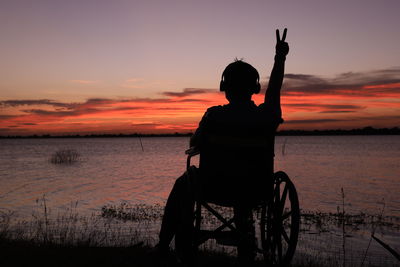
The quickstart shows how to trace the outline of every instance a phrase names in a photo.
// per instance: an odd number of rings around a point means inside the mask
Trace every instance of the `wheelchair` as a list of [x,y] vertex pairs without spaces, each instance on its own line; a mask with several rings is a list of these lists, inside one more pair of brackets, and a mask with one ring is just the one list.
[[[296,249],[298,238],[300,222],[300,213],[298,197],[295,186],[289,178],[287,174],[283,171],[273,172],[273,143],[269,148],[272,152],[269,162],[272,172],[271,181],[265,190],[265,196],[260,198],[258,202],[251,207],[256,216],[254,225],[255,229],[254,248],[257,258],[262,258],[268,266],[285,266],[289,265],[294,255]],[[225,218],[225,214],[221,213],[214,207],[223,206],[232,208],[231,204],[218,203],[205,199],[201,195],[196,197],[193,220],[194,228],[193,247],[196,252],[198,247],[210,239],[215,239],[217,244],[226,245],[237,246],[241,239],[248,238],[248,233],[241,232],[235,224],[235,218]],[[202,229],[202,221],[205,210],[216,218],[220,225],[214,229],[210,230]],[[194,156],[200,155],[200,169],[202,164],[202,153],[194,148],[191,148],[184,152],[187,156],[187,172],[191,166],[191,161]]]

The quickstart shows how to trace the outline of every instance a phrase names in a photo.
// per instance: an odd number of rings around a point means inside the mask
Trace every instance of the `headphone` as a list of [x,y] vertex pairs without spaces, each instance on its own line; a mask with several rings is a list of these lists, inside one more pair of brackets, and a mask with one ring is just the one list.
[[[253,68],[256,75],[256,81],[254,85],[251,89],[253,94],[257,94],[260,92],[261,86],[259,82],[259,76],[258,71],[254,68]],[[220,90],[221,92],[229,90],[229,89],[225,80],[225,74],[226,76],[227,67],[223,72],[221,77],[220,86]]]

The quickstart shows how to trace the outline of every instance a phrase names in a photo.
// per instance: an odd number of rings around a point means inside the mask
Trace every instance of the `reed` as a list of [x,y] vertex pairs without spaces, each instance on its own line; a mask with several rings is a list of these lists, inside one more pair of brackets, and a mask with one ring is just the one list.
[[[37,205],[37,209],[32,212],[32,219],[28,220],[23,220],[15,219],[12,212],[0,212],[0,244],[11,242],[28,242],[34,246],[88,247],[124,247],[134,245],[141,242],[148,237],[143,235],[143,231],[139,231],[138,224],[131,224],[123,223],[113,218],[103,218],[97,214],[93,214],[89,216],[80,216],[77,210],[78,202],[71,203],[70,207],[61,213],[53,214],[48,207],[46,198],[44,196],[36,201]],[[140,226],[145,229],[145,224]]]
[[343,187],[342,189],[341,187],[342,205],[342,240],[343,258],[343,262],[342,266],[345,267],[346,265],[346,240],[345,215],[345,195]]
[[[60,213],[56,214],[48,207],[49,201],[44,195],[37,202],[37,206],[32,215],[32,219],[27,221],[16,221],[14,213],[3,209],[0,213],[0,244],[7,247],[16,246],[16,251],[20,252],[21,248],[26,246],[34,248],[75,248],[79,250],[86,248],[105,248],[99,254],[100,258],[107,250],[114,254],[113,249],[120,249],[127,248],[126,255],[133,253],[145,263],[151,246],[156,243],[156,236],[163,212],[163,205],[131,205],[124,202],[118,205],[104,205],[99,213],[95,213],[89,216],[81,216],[78,212],[78,202],[71,203],[69,207]],[[346,266],[360,266],[358,262],[350,259],[354,253],[351,247],[351,239],[348,235],[356,232],[358,228],[375,227],[387,227],[391,229],[400,229],[400,218],[380,215],[369,215],[364,213],[354,214],[340,210],[336,213],[330,213],[303,211],[301,216],[302,224],[302,229],[299,243],[314,242],[312,238],[317,236],[321,239],[328,238],[327,244],[337,244],[339,248],[342,236],[341,229],[344,222],[346,226],[346,238],[349,238],[349,247],[346,243]],[[343,264],[343,254],[338,251],[327,255],[326,248],[302,246],[296,254],[292,266],[338,266]],[[209,241],[201,247],[201,257],[199,261],[199,266],[217,266],[212,263],[227,263],[223,266],[235,266],[235,250],[219,246],[214,241]],[[214,221],[205,214],[205,223],[214,226]],[[375,266],[367,260],[363,259],[363,266]],[[357,258],[363,258],[365,251],[361,251]],[[393,265],[384,263],[379,266],[391,266]],[[260,260],[255,266],[263,266]],[[121,257],[118,253],[115,258]],[[340,232],[340,238],[336,237]],[[62,252],[67,254],[71,252]]]
[[70,149],[60,149],[53,154],[51,155],[50,162],[54,164],[71,164],[79,161],[80,157],[80,155],[76,150]]

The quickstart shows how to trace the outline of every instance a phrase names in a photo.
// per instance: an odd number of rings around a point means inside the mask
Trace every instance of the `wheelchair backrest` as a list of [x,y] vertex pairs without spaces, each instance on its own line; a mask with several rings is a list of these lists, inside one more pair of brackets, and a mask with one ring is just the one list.
[[264,176],[268,176],[273,173],[274,141],[274,136],[228,136],[213,134],[206,134],[205,142],[200,151],[200,167],[202,171],[220,176],[229,177],[241,177],[245,178],[250,175]]
[[204,136],[203,143],[200,149],[200,170],[205,181],[205,186],[214,199],[220,197],[224,199],[234,199],[242,201],[261,194],[272,181],[274,150],[274,138],[275,130],[264,126],[249,127],[238,129],[235,125],[235,130],[225,125],[221,125],[213,130],[207,132]]

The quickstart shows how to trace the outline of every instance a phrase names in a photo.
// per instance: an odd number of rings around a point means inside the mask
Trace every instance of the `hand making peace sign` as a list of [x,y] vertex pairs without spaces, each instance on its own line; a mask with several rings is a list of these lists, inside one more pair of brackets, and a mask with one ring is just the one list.
[[280,33],[278,29],[276,31],[276,37],[277,41],[276,46],[276,55],[280,57],[285,58],[289,51],[289,47],[287,42],[285,42],[287,32],[287,28],[285,28],[283,32],[283,35],[281,40],[280,37]]

